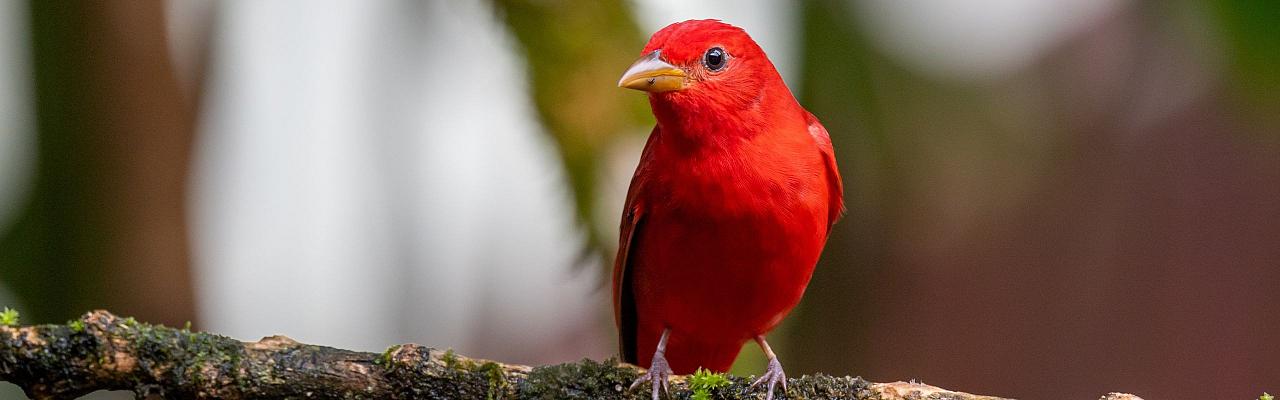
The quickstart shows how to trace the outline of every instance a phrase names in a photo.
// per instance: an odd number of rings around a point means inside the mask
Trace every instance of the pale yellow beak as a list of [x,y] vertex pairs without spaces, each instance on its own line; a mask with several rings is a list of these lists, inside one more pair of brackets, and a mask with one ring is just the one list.
[[660,59],[660,50],[656,50],[637,60],[623,75],[618,84],[620,87],[657,93],[680,90],[686,86],[686,75],[683,70]]

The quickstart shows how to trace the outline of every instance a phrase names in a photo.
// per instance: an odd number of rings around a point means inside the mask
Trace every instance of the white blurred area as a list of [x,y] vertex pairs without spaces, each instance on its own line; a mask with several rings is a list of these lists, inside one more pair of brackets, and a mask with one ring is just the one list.
[[[599,268],[571,269],[581,242],[558,161],[529,104],[522,61],[515,55],[513,42],[488,4],[480,2],[352,1],[230,1],[216,3],[215,20],[193,180],[195,241],[199,314],[205,328],[247,339],[283,332],[303,341],[375,351],[395,343],[416,342],[516,362],[543,363],[607,355],[613,349],[602,310],[608,297],[599,290]],[[199,12],[200,2],[174,2],[174,13]]]
[[[30,101],[31,93],[29,41],[26,4],[18,1],[0,1],[0,61],[0,106],[0,230],[9,225],[27,195],[32,177],[33,157],[35,143],[32,129],[34,124]],[[9,306],[21,309],[18,301],[0,281],[0,306]]]
[[941,80],[978,81],[992,80],[1018,71],[1046,53],[1063,39],[1091,26],[1096,26],[1096,21],[1122,6],[1127,0],[1085,0],[1067,1],[1045,0],[986,0],[977,2],[966,0],[850,0],[851,9],[856,11],[856,17],[877,46],[906,66]]
[[[29,38],[26,3],[17,1],[0,1],[0,61],[0,95],[0,227],[8,226],[28,189],[31,178],[34,147],[33,122],[31,106],[28,100],[31,94]],[[5,290],[0,286],[0,299],[4,298]]]

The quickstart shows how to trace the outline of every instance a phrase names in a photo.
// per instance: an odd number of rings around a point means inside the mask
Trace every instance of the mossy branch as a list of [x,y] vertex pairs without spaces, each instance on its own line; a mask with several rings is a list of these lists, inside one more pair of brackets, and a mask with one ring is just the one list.
[[[282,336],[271,336],[256,342],[242,342],[223,336],[141,323],[103,311],[95,311],[65,325],[0,326],[0,379],[19,385],[33,399],[69,399],[98,390],[131,390],[141,397],[155,393],[166,398],[272,399],[277,398],[362,399],[440,398],[461,399],[649,399],[648,389],[625,390],[641,369],[626,364],[585,360],[575,363],[534,367],[479,360],[413,344],[394,346],[380,354],[303,344]],[[785,399],[995,399],[910,383],[872,384],[860,378],[834,377],[818,374],[790,380]],[[712,399],[763,398],[760,391],[747,391],[748,378],[732,377],[708,391]],[[671,399],[687,399],[692,395],[682,377],[674,380]]]

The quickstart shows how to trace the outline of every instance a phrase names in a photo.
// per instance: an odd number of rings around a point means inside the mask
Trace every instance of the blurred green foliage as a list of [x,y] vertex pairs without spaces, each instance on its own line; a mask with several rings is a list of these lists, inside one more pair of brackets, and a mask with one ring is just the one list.
[[[614,220],[617,216],[596,216],[595,208],[604,150],[622,134],[649,133],[644,127],[652,122],[645,97],[613,89],[620,73],[635,60],[644,43],[644,39],[631,13],[628,2],[620,0],[577,0],[555,1],[523,0],[494,0],[508,27],[520,44],[527,65],[534,104],[548,133],[552,135],[569,180],[580,225],[587,232],[589,249],[599,252],[613,248],[613,243],[603,243],[606,237],[594,222],[598,218]],[[604,254],[604,265],[611,266],[612,254]]]
[[30,320],[49,322],[102,306],[99,296],[106,292],[104,270],[98,267],[112,247],[112,228],[104,210],[110,207],[102,196],[108,183],[98,179],[103,171],[109,171],[111,155],[83,149],[103,149],[110,138],[102,134],[91,95],[98,92],[83,57],[92,53],[87,26],[93,17],[86,9],[56,1],[32,1],[30,5],[33,47],[37,141],[33,184],[27,203],[22,206],[13,223],[0,230],[0,274],[23,302]]
[[[1241,95],[1253,117],[1259,118],[1272,127],[1280,126],[1280,1],[1252,1],[1218,0],[1212,3],[1222,34],[1232,72],[1229,76],[1234,90]],[[1271,128],[1272,140],[1280,139],[1280,132]]]

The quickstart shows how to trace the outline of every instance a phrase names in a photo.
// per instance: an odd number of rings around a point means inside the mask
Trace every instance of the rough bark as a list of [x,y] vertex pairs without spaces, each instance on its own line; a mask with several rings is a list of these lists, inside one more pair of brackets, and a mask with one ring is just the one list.
[[[142,323],[96,310],[66,324],[0,328],[0,379],[19,385],[33,399],[68,399],[98,390],[131,390],[141,397],[155,395],[170,398],[270,399],[274,398],[369,399],[427,398],[472,399],[615,399],[650,398],[647,388],[629,391],[625,388],[639,375],[640,368],[611,361],[590,361],[535,367],[474,359],[414,344],[393,346],[381,354],[353,351],[300,343],[283,336],[271,336],[256,342],[244,342],[218,335]],[[790,379],[785,399],[998,399],[945,390],[921,384],[900,382],[876,385],[859,378],[825,376],[820,374]],[[747,391],[748,378],[731,376],[729,384],[710,390],[710,399],[763,398],[762,391]],[[687,399],[692,396],[682,376],[673,380],[671,399]]]

